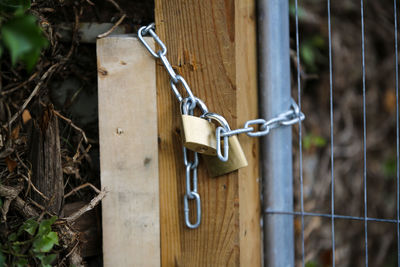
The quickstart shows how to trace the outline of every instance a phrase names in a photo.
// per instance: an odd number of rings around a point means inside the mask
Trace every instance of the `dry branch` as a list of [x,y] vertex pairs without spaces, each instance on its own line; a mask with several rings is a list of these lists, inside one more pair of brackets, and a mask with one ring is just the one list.
[[102,34],[98,35],[98,39],[103,38],[107,36],[113,32],[123,21],[126,17],[126,14],[123,14],[123,15],[110,29],[106,32]]
[[40,91],[39,90],[47,77],[54,72],[59,65],[59,63],[57,63],[53,65],[41,76],[40,81],[39,81],[30,95],[25,101],[21,107],[20,107],[19,111],[12,116],[8,123],[8,125],[11,125],[22,113],[36,94]]
[[89,204],[86,205],[70,216],[69,216],[63,219],[68,222],[72,222],[88,211],[92,210],[95,206],[99,204],[100,202],[105,196],[107,192],[106,192],[104,188],[98,195],[91,200]]
[[87,142],[88,144],[88,140],[86,135],[84,131],[73,123],[72,120],[69,119],[62,115],[58,112],[55,110],[53,110],[54,114],[58,117],[65,121],[73,128],[79,132],[80,132],[86,144]]
[[89,186],[90,187],[97,193],[100,194],[101,192],[100,190],[90,183],[86,183],[84,184],[83,184],[75,188],[65,195],[64,198],[67,198],[76,192],[80,190]]

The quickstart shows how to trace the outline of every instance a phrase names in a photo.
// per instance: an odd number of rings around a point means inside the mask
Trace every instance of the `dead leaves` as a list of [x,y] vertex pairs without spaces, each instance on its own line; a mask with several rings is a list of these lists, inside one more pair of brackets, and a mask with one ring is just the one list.
[[14,171],[17,166],[18,165],[16,161],[12,159],[8,156],[5,158],[5,162],[7,166],[8,170],[10,173]]
[[32,118],[30,112],[26,109],[25,109],[22,114],[22,120],[23,124],[25,124],[31,120]]

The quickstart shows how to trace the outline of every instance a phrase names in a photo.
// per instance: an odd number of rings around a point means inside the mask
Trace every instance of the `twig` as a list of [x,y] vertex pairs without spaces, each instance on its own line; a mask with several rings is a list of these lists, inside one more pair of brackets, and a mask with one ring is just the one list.
[[82,136],[86,144],[87,142],[88,144],[88,140],[84,131],[73,123],[72,120],[69,119],[65,117],[55,110],[53,110],[54,114],[58,117],[62,119],[68,123],[68,125],[69,125],[76,130],[81,133]]
[[123,14],[123,15],[110,29],[106,32],[102,34],[98,35],[98,37],[96,38],[100,39],[105,37],[112,33],[123,21],[126,17],[126,14]]
[[[34,79],[39,73],[37,72],[35,73],[29,77],[29,79],[21,83],[13,88],[9,89],[10,90],[2,91],[1,94],[3,96],[9,94],[21,88],[22,87],[23,87]],[[5,87],[4,89],[6,89]]]
[[16,197],[12,203],[12,205],[23,217],[27,218],[38,217],[39,215],[39,214],[36,210],[29,206],[28,206],[26,202],[19,197]]
[[82,137],[79,142],[77,147],[75,155],[72,157],[74,163],[75,161],[76,163],[77,158],[78,159],[80,155],[80,148],[82,144],[82,141],[83,137]]
[[68,217],[64,218],[65,221],[69,222],[73,222],[85,213],[91,210],[105,197],[106,193],[105,189],[103,189],[98,195],[91,200],[89,204],[86,205]]
[[71,46],[67,54],[63,60],[64,63],[68,61],[72,55],[77,43],[78,43],[77,39],[77,35],[79,27],[79,15],[77,10],[75,6],[73,9],[74,9],[75,19],[73,31],[72,35],[72,39]]
[[12,201],[12,199],[8,198],[6,198],[1,209],[2,215],[2,221],[5,222],[6,222],[7,218],[7,214],[9,210],[10,205]]
[[65,199],[67,198],[76,192],[80,190],[89,186],[90,187],[97,193],[100,194],[101,192],[100,190],[90,183],[87,183],[83,184],[75,188],[65,195],[64,198]]
[[5,221],[7,220],[7,216],[8,210],[10,207],[11,202],[18,196],[22,189],[22,187],[16,188],[9,186],[4,185],[0,185],[0,196],[4,197],[5,199],[4,204],[3,202],[3,207],[0,208],[1,213],[3,216],[2,221],[6,222]]
[[26,175],[21,174],[26,181],[27,179],[28,185],[28,186],[25,193],[25,198],[27,197],[30,191],[31,186],[33,187],[35,191],[41,195],[40,191],[35,187],[33,185],[31,181],[31,169],[23,162],[18,153],[16,153],[16,155],[17,159],[20,163],[27,171],[28,177],[24,176]]
[[[35,187],[33,183],[31,181],[30,176],[29,174],[29,178],[22,174],[19,174],[28,182],[28,186],[33,188],[33,190],[41,196],[44,200],[49,201],[49,198],[47,197]],[[24,195],[27,196],[27,194]],[[27,192],[28,194],[28,191]]]
[[125,13],[118,4],[119,3],[117,3],[113,0],[106,0],[115,6],[121,13]]
[[0,196],[7,198],[11,198],[12,199],[16,198],[22,189],[18,188],[18,189],[13,187],[0,184]]
[[8,125],[10,125],[20,116],[32,99],[39,91],[39,90],[47,77],[52,73],[56,70],[55,69],[59,66],[59,63],[55,63],[57,64],[52,65],[41,77],[39,81],[30,95],[25,101],[22,106],[21,106],[19,111],[12,116],[8,123]]
[[80,162],[84,157],[89,163],[90,165],[91,163],[91,159],[89,155],[88,154],[88,153],[92,147],[90,143],[86,148],[83,148],[81,145],[80,149],[82,153],[83,154],[79,156],[76,161]]
[[66,260],[66,259],[70,257],[75,251],[80,243],[79,240],[77,240],[75,245],[73,247],[68,253],[68,254],[64,256],[62,260],[60,262],[58,266],[64,266],[62,265]]
[[44,207],[36,202],[30,198],[29,198],[28,202],[32,204],[41,210],[42,212],[45,211],[45,207]]

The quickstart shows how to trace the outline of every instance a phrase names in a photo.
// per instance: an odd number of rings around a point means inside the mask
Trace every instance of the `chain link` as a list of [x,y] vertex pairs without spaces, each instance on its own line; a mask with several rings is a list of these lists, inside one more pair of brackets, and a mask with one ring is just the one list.
[[[263,119],[256,119],[247,121],[242,128],[231,130],[228,123],[224,117],[215,113],[209,112],[205,104],[199,98],[195,97],[190,87],[184,78],[176,73],[166,56],[167,52],[167,47],[161,40],[155,31],[155,24],[151,23],[150,25],[141,27],[138,31],[138,38],[153,57],[160,60],[165,68],[170,78],[170,84],[172,91],[180,103],[182,114],[193,115],[195,107],[198,105],[203,113],[202,118],[215,121],[221,126],[216,127],[217,155],[220,160],[226,162],[229,158],[229,137],[240,134],[246,134],[251,137],[258,137],[268,135],[272,129],[284,126],[289,126],[299,123],[306,118],[296,103],[292,98],[290,109],[267,121]],[[185,167],[185,172],[186,192],[184,196],[184,213],[185,223],[188,228],[194,229],[200,226],[201,220],[201,199],[198,190],[198,181],[197,170],[199,162],[197,152],[193,152],[193,161],[188,160],[188,150],[183,146],[183,159]],[[196,221],[192,225],[190,218],[189,200],[194,200],[196,207]],[[160,48],[158,51],[153,50],[143,37],[149,35],[153,38]],[[179,84],[188,95],[184,98],[178,89]],[[223,139],[223,144],[220,140]]]
[[[277,128],[283,126],[290,126],[296,124],[305,119],[305,115],[301,112],[296,102],[291,98],[291,105],[290,110],[284,112],[278,115],[278,116],[267,121],[263,119],[250,120],[245,123],[243,128],[241,128],[221,133],[219,137],[223,137],[236,135],[244,133],[251,137],[259,137],[264,136],[269,134],[272,129]],[[259,124],[259,131],[254,127]]]
[[[192,101],[191,102],[191,108],[195,108],[195,102],[196,104],[195,97],[185,79],[181,76],[176,74],[176,73],[166,56],[167,52],[167,48],[166,46],[155,32],[155,24],[151,23],[150,25],[141,27],[138,31],[138,37],[141,42],[154,58],[160,59],[170,77],[170,84],[171,88],[180,103],[183,99],[183,98],[177,87],[178,84],[181,84]],[[160,47],[161,49],[156,52],[151,47],[143,37],[147,35],[150,35]]]
[[[199,161],[198,160],[198,153],[193,151],[193,161],[189,161],[188,156],[188,150],[183,145],[183,152],[184,164],[186,168],[186,193],[184,196],[184,208],[185,222],[187,226],[192,229],[196,228],[200,225],[201,221],[201,200],[197,190],[197,170]],[[192,224],[190,221],[190,211],[188,201],[189,199],[193,200],[194,199],[196,203],[196,222]],[[193,184],[193,187],[190,185]]]

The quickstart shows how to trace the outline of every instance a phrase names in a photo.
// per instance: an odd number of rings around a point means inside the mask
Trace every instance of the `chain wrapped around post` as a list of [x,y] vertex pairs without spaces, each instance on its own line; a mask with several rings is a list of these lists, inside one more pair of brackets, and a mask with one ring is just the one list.
[[[279,114],[274,118],[267,120],[260,118],[247,121],[242,128],[231,130],[227,121],[223,116],[215,113],[209,112],[204,102],[195,96],[190,87],[184,78],[176,73],[166,56],[167,52],[167,47],[161,40],[155,31],[155,24],[153,23],[142,27],[138,30],[138,37],[141,42],[153,57],[160,60],[165,68],[170,77],[170,85],[173,92],[180,104],[182,114],[193,115],[195,108],[198,104],[203,113],[200,117],[209,121],[216,121],[220,125],[215,129],[216,147],[217,158],[223,162],[227,162],[229,158],[229,145],[228,138],[240,134],[245,134],[251,137],[259,137],[268,135],[272,129],[279,127],[289,126],[300,123],[305,119],[305,116],[300,110],[296,102],[292,98],[289,110]],[[183,160],[185,167],[186,181],[186,192],[184,196],[184,213],[185,223],[188,228],[193,229],[199,227],[201,220],[201,199],[198,192],[197,175],[197,170],[199,162],[198,157],[198,152],[193,151],[193,161],[188,160],[188,149],[183,145]],[[196,206],[196,219],[195,223],[191,223],[190,218],[189,200],[195,200]],[[154,51],[143,37],[149,35],[153,38],[160,48],[158,51]],[[183,88],[187,95],[184,98],[178,89],[179,85]]]

